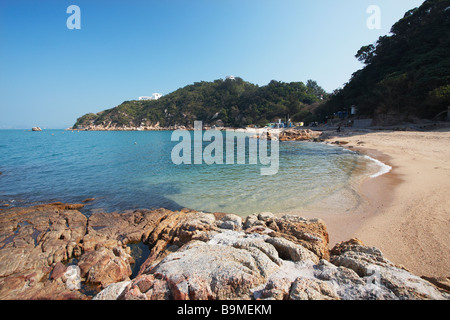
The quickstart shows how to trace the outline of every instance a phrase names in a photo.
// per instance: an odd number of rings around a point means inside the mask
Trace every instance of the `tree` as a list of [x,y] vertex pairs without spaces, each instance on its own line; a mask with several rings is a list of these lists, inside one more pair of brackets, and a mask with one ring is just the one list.
[[418,8],[412,9],[405,13],[404,17],[392,26],[391,35],[380,37],[376,43],[364,46],[359,49],[355,56],[360,61],[364,63],[364,67],[353,74],[350,80],[338,94],[332,94],[324,106],[318,108],[316,114],[322,117],[348,106],[357,105],[359,114],[365,116],[373,117],[382,113],[395,114],[399,122],[409,116],[431,118],[448,107],[447,100],[438,98],[440,90],[450,84],[450,13],[448,0],[427,0]]

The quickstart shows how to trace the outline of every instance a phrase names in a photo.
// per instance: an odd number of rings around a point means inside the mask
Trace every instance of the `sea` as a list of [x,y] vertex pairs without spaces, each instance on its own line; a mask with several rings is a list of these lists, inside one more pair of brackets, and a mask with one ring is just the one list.
[[244,216],[254,213],[271,212],[276,214],[331,210],[341,212],[352,210],[361,205],[362,198],[357,189],[365,179],[371,179],[388,171],[387,166],[376,160],[341,147],[313,142],[279,142],[279,168],[277,173],[272,175],[261,175],[262,163],[228,164],[175,164],[171,157],[173,148],[180,142],[171,140],[172,131],[91,131],[45,130],[38,132],[27,130],[0,130],[0,207],[27,206],[52,202],[79,203],[88,198],[96,199],[86,203],[83,213],[89,215],[96,211],[115,212],[128,210],[165,208],[172,210],[188,208],[205,212],[217,212],[232,213]]

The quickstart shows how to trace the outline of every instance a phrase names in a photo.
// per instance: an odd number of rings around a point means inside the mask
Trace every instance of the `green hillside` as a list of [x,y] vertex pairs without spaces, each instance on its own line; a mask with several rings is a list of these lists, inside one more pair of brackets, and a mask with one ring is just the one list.
[[420,7],[408,11],[401,20],[394,24],[391,29],[391,35],[380,37],[376,43],[362,47],[356,54],[356,58],[365,64],[364,68],[354,73],[349,82],[341,89],[336,90],[330,97],[329,101],[316,110],[317,116],[322,120],[335,112],[344,110],[353,105],[358,106],[358,116],[374,117],[378,124],[387,124],[415,118],[437,119],[436,116],[450,106],[450,0],[427,0]]
[[138,127],[142,125],[154,125],[158,123],[162,127],[166,127],[178,125],[193,126],[194,121],[198,120],[210,125],[223,125],[229,127],[237,127],[251,125],[265,125],[278,117],[283,119],[289,115],[293,121],[311,121],[314,117],[311,111],[321,103],[321,94],[326,98],[328,94],[314,81],[310,80],[305,84],[301,82],[284,83],[272,80],[267,86],[258,86],[237,77],[235,79],[217,80],[213,82],[198,82],[170,93],[155,101],[127,101],[114,108],[103,111],[96,114],[90,113],[80,117],[74,125],[74,129],[86,127],[90,125],[124,127]]
[[364,63],[365,67],[354,73],[347,84],[329,95],[314,81],[285,83],[272,80],[267,86],[258,86],[239,78],[196,83],[177,90],[156,101],[127,101],[116,107],[96,114],[87,114],[77,120],[73,128],[81,128],[89,125],[123,127],[151,126],[157,124],[162,127],[181,125],[192,126],[195,120],[202,120],[205,124],[232,127],[252,125],[262,126],[278,118],[284,119],[289,116],[294,121],[325,121],[339,111],[348,111],[352,105],[357,107],[357,117],[375,119],[375,125],[393,124],[419,118],[438,119],[450,105],[450,0],[427,0],[420,7],[408,11],[403,18],[392,26],[390,35],[380,37],[376,43],[364,46],[356,53],[356,58]]

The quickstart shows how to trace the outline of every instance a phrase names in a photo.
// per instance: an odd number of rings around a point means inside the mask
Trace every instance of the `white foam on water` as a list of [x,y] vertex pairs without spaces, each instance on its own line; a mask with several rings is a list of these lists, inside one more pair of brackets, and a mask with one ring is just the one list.
[[380,161],[369,156],[366,155],[363,157],[373,162],[378,166],[379,166],[379,171],[374,174],[370,175],[370,178],[374,178],[380,176],[389,172],[392,170],[392,167],[388,165],[387,165]]

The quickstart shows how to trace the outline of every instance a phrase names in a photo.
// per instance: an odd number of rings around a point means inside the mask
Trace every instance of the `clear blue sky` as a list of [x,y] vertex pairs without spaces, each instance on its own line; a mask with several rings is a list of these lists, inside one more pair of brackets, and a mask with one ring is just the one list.
[[[422,4],[424,0],[317,0],[313,1],[293,0],[126,0],[70,0],[39,1],[0,0],[0,128],[29,128],[33,126],[48,128],[65,128],[71,126],[79,116],[89,112],[96,112],[116,106],[122,102],[157,92],[166,94],[197,81],[210,81],[234,75],[256,84],[265,85],[273,79],[285,82],[315,80],[330,93],[350,79],[351,74],[363,66],[353,57],[361,46],[375,42],[379,36],[388,34],[391,26],[402,17],[406,11]],[[81,30],[70,30],[66,27],[67,7],[73,4],[81,8]],[[369,30],[365,23],[370,16],[366,11],[370,4],[381,8],[381,30]]]

